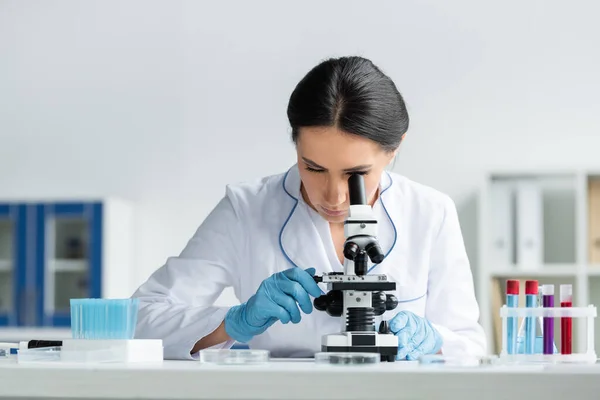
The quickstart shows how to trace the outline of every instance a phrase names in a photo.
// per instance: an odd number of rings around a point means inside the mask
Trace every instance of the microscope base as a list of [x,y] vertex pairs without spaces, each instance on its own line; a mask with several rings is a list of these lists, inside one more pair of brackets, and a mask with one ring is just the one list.
[[349,352],[372,353],[379,353],[382,361],[394,362],[398,351],[398,338],[392,334],[382,334],[375,332],[343,332],[341,333],[325,335],[322,338],[322,344],[321,348],[323,352]]

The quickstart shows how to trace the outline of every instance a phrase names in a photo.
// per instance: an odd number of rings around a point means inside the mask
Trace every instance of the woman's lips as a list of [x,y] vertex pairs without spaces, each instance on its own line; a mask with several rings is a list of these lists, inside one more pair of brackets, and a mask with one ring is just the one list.
[[331,210],[322,206],[321,207],[322,211],[326,214],[333,217],[337,217],[345,215],[346,211],[344,210]]

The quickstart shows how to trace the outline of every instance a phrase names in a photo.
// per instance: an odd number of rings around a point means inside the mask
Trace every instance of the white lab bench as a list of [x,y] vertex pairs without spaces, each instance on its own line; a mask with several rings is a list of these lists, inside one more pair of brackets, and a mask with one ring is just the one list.
[[600,364],[584,366],[534,366],[512,367],[494,366],[476,367],[423,366],[406,362],[384,363],[372,366],[328,366],[316,365],[310,360],[273,360],[270,364],[247,366],[213,366],[194,361],[166,361],[158,364],[118,365],[114,364],[70,365],[49,362],[44,364],[21,364],[0,362],[0,398],[55,399],[229,399],[344,399],[506,399],[518,397],[533,399],[600,399]]

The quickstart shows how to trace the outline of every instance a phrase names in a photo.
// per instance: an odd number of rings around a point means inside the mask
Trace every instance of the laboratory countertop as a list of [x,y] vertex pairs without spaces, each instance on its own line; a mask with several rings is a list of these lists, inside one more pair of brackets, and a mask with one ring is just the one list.
[[311,360],[272,360],[269,364],[242,366],[222,366],[203,364],[198,361],[166,361],[155,364],[120,364],[72,365],[51,362],[21,364],[0,362],[0,398],[56,399],[60,398],[97,399],[342,399],[436,399],[440,398],[463,399],[505,399],[518,397],[531,399],[600,398],[600,365],[510,366],[454,367],[440,365],[422,365],[406,362],[384,363],[368,366],[343,366],[317,365]]

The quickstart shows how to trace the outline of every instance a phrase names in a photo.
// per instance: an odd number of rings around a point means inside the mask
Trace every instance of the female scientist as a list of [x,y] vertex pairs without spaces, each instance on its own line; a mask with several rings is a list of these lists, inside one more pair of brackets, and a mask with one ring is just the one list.
[[[314,282],[312,275],[343,270],[344,221],[349,208],[348,177],[352,174],[363,174],[368,200],[378,220],[378,239],[386,258],[379,264],[369,266],[373,273],[384,274],[396,284],[397,308],[380,317],[388,321],[390,330],[399,338],[398,359],[414,360],[423,354],[469,355],[486,353],[484,331],[478,323],[479,309],[474,294],[473,280],[454,203],[447,195],[385,170],[395,156],[408,128],[409,120],[404,101],[391,79],[366,58],[344,57],[325,61],[313,68],[299,83],[291,95],[287,112],[297,153],[297,163],[284,173],[266,177],[255,182],[227,186],[225,195],[204,221],[178,257],[169,258],[132,296],[141,299],[136,338],[162,338],[166,359],[194,359],[202,348],[230,348],[236,341],[248,343],[251,348],[269,349],[273,357],[308,357],[320,350],[322,335],[339,332],[340,320],[323,312],[313,312],[313,299],[326,292],[326,286]],[[220,307],[213,304],[223,290],[231,285],[241,304],[230,307]]]

